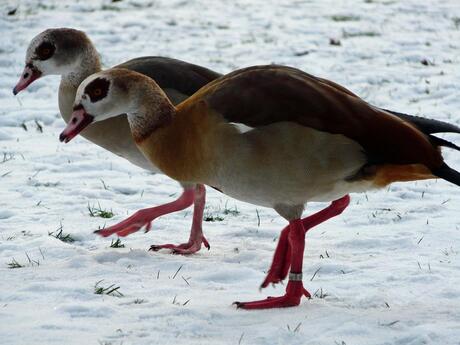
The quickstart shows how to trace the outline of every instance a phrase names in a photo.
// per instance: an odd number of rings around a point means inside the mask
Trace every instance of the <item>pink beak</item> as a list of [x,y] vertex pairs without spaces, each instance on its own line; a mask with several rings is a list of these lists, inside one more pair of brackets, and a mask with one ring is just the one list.
[[78,106],[73,112],[70,120],[66,127],[60,135],[59,140],[62,142],[68,143],[71,140],[82,131],[90,124],[94,121],[94,116],[88,114],[82,106]]
[[37,79],[41,77],[41,72],[34,68],[31,64],[27,64],[25,67],[23,72],[18,82],[14,88],[13,90],[13,94],[16,95]]

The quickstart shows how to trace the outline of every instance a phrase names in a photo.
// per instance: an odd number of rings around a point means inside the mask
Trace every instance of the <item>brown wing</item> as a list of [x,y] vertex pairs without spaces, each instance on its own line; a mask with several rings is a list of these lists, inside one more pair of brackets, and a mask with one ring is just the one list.
[[158,85],[163,89],[168,88],[174,89],[185,95],[191,95],[210,82],[220,77],[221,74],[200,66],[183,61],[166,57],[146,56],[127,61],[114,67],[129,69],[145,75],[155,80]]
[[209,107],[220,114],[229,122],[241,123],[251,127],[258,127],[282,121],[290,121],[319,130],[335,134],[342,134],[358,142],[365,150],[371,164],[408,164],[421,163],[433,170],[442,164],[442,158],[438,149],[432,145],[426,136],[415,127],[384,111],[368,104],[346,89],[332,82],[315,77],[291,67],[271,65],[250,67],[230,73],[210,83],[182,104],[204,99]]

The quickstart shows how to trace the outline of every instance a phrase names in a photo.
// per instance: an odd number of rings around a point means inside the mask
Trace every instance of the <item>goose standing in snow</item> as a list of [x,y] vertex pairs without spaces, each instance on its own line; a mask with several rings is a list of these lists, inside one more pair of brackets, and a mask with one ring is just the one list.
[[[188,99],[176,106],[172,104],[163,91],[153,80],[133,71],[117,68],[94,74],[83,81],[77,91],[71,120],[60,136],[61,141],[68,141],[90,124],[110,118],[120,113],[126,113],[135,142],[152,163],[167,175],[183,183],[196,183],[209,185],[234,198],[276,210],[290,224],[282,232],[270,271],[262,286],[284,279],[290,266],[289,280],[285,295],[252,302],[235,302],[239,308],[258,309],[297,306],[303,296],[311,297],[301,281],[306,232],[314,226],[342,212],[349,204],[349,193],[385,187],[392,182],[442,178],[460,186],[460,174],[446,165],[440,151],[442,145],[460,150],[456,145],[432,135],[437,132],[460,132],[460,128],[443,122],[404,115],[397,116],[368,104],[346,89],[330,81],[312,76],[297,69],[283,66],[270,65],[246,68],[228,74],[208,84]],[[305,205],[311,201],[332,201],[330,206],[314,215],[301,219]]]
[[[84,32],[68,28],[57,28],[44,31],[32,39],[26,54],[26,65],[18,83],[12,91],[15,95],[39,78],[48,75],[62,75],[59,91],[59,109],[64,120],[67,124],[71,118],[73,104],[78,86],[86,77],[102,70],[98,53],[90,40]],[[114,234],[126,236],[144,227],[149,230],[154,219],[162,215],[187,208],[194,203],[194,213],[190,237],[188,242],[177,246],[173,244],[152,246],[151,249],[169,248],[178,253],[189,254],[199,250],[202,243],[209,249],[209,245],[202,232],[202,221],[205,202],[205,187],[200,184],[182,184],[184,191],[178,199],[168,204],[141,210],[122,222],[96,232],[100,235],[107,236]],[[141,57],[126,62],[118,66],[141,73],[155,80],[173,103],[177,104],[206,84],[221,75],[208,69],[179,60],[162,57]],[[143,156],[133,141],[126,115],[120,115],[99,123],[84,130],[81,134],[88,140],[126,159],[135,165],[153,172],[159,172],[158,168]],[[102,96],[94,94],[91,99],[95,101]]]

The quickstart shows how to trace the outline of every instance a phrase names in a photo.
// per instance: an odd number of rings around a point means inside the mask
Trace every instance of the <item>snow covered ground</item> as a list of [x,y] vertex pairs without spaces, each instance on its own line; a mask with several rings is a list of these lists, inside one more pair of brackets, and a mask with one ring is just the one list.
[[[58,77],[48,77],[35,83],[25,92],[14,98],[11,91],[23,67],[25,51],[31,38],[48,27],[69,26],[85,30],[97,45],[106,67],[141,55],[165,55],[201,64],[222,72],[249,65],[271,63],[288,64],[340,83],[375,105],[410,113],[430,116],[460,124],[460,4],[458,0],[279,1],[275,0],[192,1],[176,0],[69,1],[65,0],[3,0],[0,4],[0,284],[0,344],[243,344],[383,345],[460,344],[460,189],[443,181],[397,184],[378,192],[352,196],[351,206],[340,216],[308,233],[303,284],[316,296],[293,309],[245,312],[230,306],[234,300],[251,300],[284,293],[284,286],[257,291],[270,261],[283,220],[272,211],[237,201],[208,189],[207,221],[203,226],[212,249],[188,257],[146,251],[152,243],[179,243],[187,239],[191,220],[191,209],[157,219],[150,234],[138,233],[121,240],[125,248],[110,248],[111,240],[98,237],[91,232],[104,224],[113,224],[138,209],[169,201],[181,191],[177,184],[164,176],[147,173],[80,138],[65,146],[56,139],[63,126],[57,107]],[[460,169],[460,153],[445,151],[449,164]],[[97,213],[98,208],[115,213],[112,219],[91,216],[88,207]],[[48,234],[61,230],[75,241],[66,243]],[[111,295],[94,294],[96,287],[120,287]],[[326,204],[311,204],[306,211],[314,212]]]

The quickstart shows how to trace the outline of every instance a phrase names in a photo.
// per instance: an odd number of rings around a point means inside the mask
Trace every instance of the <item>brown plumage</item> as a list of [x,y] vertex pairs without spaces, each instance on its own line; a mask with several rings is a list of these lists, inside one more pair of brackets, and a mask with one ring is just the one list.
[[[209,185],[237,199],[272,208],[289,221],[289,226],[282,231],[272,265],[262,287],[285,279],[290,266],[289,282],[284,296],[254,302],[236,303],[239,308],[253,309],[294,306],[299,304],[301,296],[311,296],[303,287],[301,274],[306,231],[318,224],[341,213],[349,205],[348,193],[383,187],[393,182],[417,180],[439,177],[460,185],[460,174],[445,165],[439,146],[459,147],[442,139],[434,137],[432,133],[445,131],[460,132],[458,127],[437,121],[425,120],[399,113],[393,113],[373,107],[346,89],[332,82],[315,77],[293,68],[273,65],[252,67],[233,72],[212,82],[175,107],[171,103],[155,82],[137,73],[121,69],[108,70],[91,76],[80,85],[75,102],[83,108],[74,114],[76,119],[97,121],[121,112],[127,112],[132,133],[143,154],[167,175],[183,183],[200,183]],[[109,84],[107,96],[97,102],[90,102],[83,91],[103,79]],[[329,207],[309,217],[301,219],[305,204],[311,201],[333,201]]]
[[[438,169],[443,162],[438,145],[433,144],[426,135],[415,126],[385,111],[369,105],[351,92],[335,83],[318,78],[293,68],[273,65],[251,67],[231,73],[212,82],[178,106],[180,110],[201,99],[206,101],[210,109],[219,113],[229,122],[241,123],[251,127],[258,127],[282,121],[288,121],[329,133],[341,134],[359,143],[365,151],[369,165],[385,166],[384,171],[389,173],[392,177],[387,179],[387,183],[433,177],[430,171]],[[429,170],[419,169],[414,173],[414,163],[426,166]],[[378,172],[374,169],[367,169],[363,177],[369,178],[369,171]],[[395,165],[407,165],[407,176],[402,168]],[[378,185],[382,184],[382,172],[380,172]],[[391,172],[392,167],[398,170],[397,174]]]
[[[38,79],[48,75],[57,74],[61,76],[59,91],[59,108],[64,122],[69,123],[72,112],[79,109],[73,107],[77,88],[84,79],[94,73],[101,71],[99,54],[88,36],[82,31],[69,28],[52,28],[42,32],[32,39],[27,50],[25,61],[26,65],[12,93],[16,94]],[[170,58],[155,56],[146,56],[127,61],[117,66],[138,72],[155,79],[171,101],[176,104],[195,92],[210,81],[218,78],[220,74],[201,66]],[[125,221],[98,231],[100,235],[107,236],[114,234],[125,236],[151,224],[152,220],[159,216],[191,206],[195,201],[202,203],[194,206],[194,212],[191,238],[195,241],[176,249],[182,253],[192,253],[198,251],[202,242],[208,247],[201,230],[202,209],[205,202],[205,190],[203,186],[183,185],[184,193],[169,207],[152,208],[141,210]],[[146,159],[135,143],[125,114],[101,121],[80,133],[88,140],[126,159],[139,167],[158,173],[159,169]],[[86,92],[90,100],[97,102],[106,97],[108,88],[102,79],[100,82],[92,85]],[[192,195],[192,197],[181,197]]]

